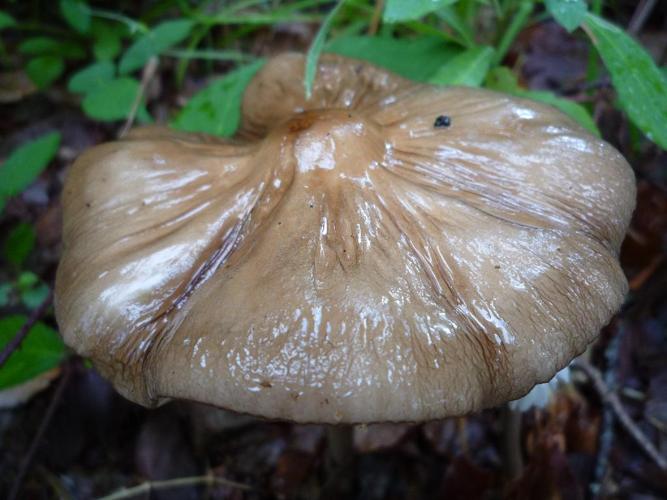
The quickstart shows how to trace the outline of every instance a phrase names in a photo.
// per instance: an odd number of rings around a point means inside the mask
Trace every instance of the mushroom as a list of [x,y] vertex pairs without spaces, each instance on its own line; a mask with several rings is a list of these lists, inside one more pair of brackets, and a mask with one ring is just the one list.
[[303,90],[304,56],[290,53],[271,59],[252,80],[243,98],[241,131],[231,140],[152,127],[138,128],[123,139],[85,151],[69,172],[64,190],[64,249],[56,281],[56,314],[65,342],[92,362],[125,397],[150,408],[177,397],[268,418],[305,422],[345,423],[419,421],[466,414],[524,396],[536,383],[546,382],[592,341],[622,303],[628,285],[616,258],[634,206],[635,182],[629,165],[617,151],[550,106],[481,89],[432,86],[410,82],[364,62],[328,55],[321,57],[312,97],[306,101]]

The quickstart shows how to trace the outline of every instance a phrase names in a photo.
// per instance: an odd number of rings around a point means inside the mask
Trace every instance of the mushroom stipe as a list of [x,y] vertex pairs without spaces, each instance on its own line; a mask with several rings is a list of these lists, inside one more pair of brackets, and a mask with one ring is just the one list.
[[[618,263],[618,252],[634,207],[635,181],[631,168],[617,151],[550,106],[482,89],[432,86],[410,82],[366,63],[327,54],[320,59],[311,99],[303,93],[304,56],[290,52],[268,61],[249,84],[244,96],[240,130],[232,140],[152,126],[135,129],[122,140],[97,146],[81,155],[68,173],[63,196],[64,248],[56,279],[55,313],[66,343],[93,363],[125,397],[151,408],[177,397],[259,416],[303,422],[344,422],[419,421],[465,414],[521,397],[537,383],[545,382],[590,344],[622,303],[628,285]],[[448,116],[433,118],[433,109],[447,110],[457,123],[442,134]]]

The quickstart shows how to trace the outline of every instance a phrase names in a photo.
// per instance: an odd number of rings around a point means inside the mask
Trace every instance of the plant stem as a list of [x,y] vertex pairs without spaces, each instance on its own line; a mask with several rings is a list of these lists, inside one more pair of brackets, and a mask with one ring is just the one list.
[[599,16],[601,15],[602,7],[602,0],[593,0],[591,7],[591,11],[596,15]]
[[194,59],[241,62],[254,60],[256,57],[250,54],[246,54],[239,51],[229,50],[191,50],[185,49],[181,50],[177,49],[171,49],[173,50],[168,50],[161,54],[163,56],[189,60]]
[[518,10],[513,16],[510,24],[501,37],[493,60],[492,61],[492,67],[499,65],[503,60],[516,37],[526,25],[534,8],[532,1],[525,0],[520,3]]
[[136,94],[130,111],[123,127],[118,134],[121,139],[128,131],[129,131],[133,124],[142,101],[146,93],[149,84],[154,77],[157,70],[159,60],[157,56],[152,56],[143,68],[141,82]]
[[46,312],[51,305],[53,300],[53,293],[51,290],[43,301],[30,315],[27,320],[12,339],[8,342],[0,353],[0,368],[4,365],[11,356],[19,347],[32,328]]
[[384,7],[384,0],[375,0],[375,6],[369,26],[368,33],[370,35],[374,35],[377,33],[381,18]]
[[149,31],[148,27],[144,24],[121,14],[103,9],[91,8],[90,11],[92,16],[115,21],[126,25],[133,32],[147,33]]
[[19,470],[15,478],[8,496],[8,500],[14,500],[18,498],[23,482],[23,480],[38,448],[57,408],[61,400],[71,374],[71,367],[65,363],[59,381],[37,431],[34,436],[29,449],[21,462]]
[[157,490],[162,490],[197,485],[221,485],[243,490],[251,490],[250,486],[240,483],[211,475],[199,476],[185,477],[159,481],[146,482],[134,487],[122,489],[109,495],[100,498],[100,500],[117,500],[130,498]]

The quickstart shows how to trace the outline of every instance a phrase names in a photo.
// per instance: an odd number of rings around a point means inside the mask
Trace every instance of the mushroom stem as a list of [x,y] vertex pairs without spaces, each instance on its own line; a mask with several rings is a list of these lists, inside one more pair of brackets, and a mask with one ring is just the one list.
[[352,487],[353,475],[348,473],[351,468],[354,457],[353,440],[353,426],[342,424],[328,426],[326,431],[327,441],[327,446],[325,454],[325,468],[327,489],[335,489],[338,493],[342,493],[350,491]]
[[520,476],[523,469],[523,459],[521,445],[521,412],[514,410],[507,404],[504,404],[501,411],[502,433],[502,447],[503,469],[507,479],[512,480]]

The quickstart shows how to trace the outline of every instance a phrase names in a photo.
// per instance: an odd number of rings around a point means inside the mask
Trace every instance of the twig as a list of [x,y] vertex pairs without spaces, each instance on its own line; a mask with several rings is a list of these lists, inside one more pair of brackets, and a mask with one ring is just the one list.
[[369,25],[368,34],[370,35],[374,35],[377,33],[380,22],[381,17],[384,9],[384,0],[375,0],[375,6],[371,20]]
[[8,500],[17,500],[25,476],[44,435],[61,400],[70,376],[70,367],[65,363],[60,379],[38,429],[33,438],[28,451],[24,457],[14,481],[10,492],[8,496]]
[[659,267],[662,263],[664,259],[664,255],[658,255],[649,262],[647,266],[643,269],[634,277],[629,281],[630,290],[636,290],[640,289]]
[[156,72],[158,65],[158,58],[154,56],[150,58],[144,67],[142,73],[142,77],[140,85],[125,123],[118,135],[121,138],[127,133],[132,126],[136,117],[139,107],[148,87]]
[[587,361],[579,359],[574,362],[573,366],[586,374],[590,380],[604,403],[610,406],[616,417],[624,428],[629,433],[644,452],[663,470],[667,470],[667,459],[661,455],[655,447],[641,430],[633,421],[623,406],[617,394],[609,389],[600,372]]
[[[591,97],[588,93],[592,91],[608,89],[612,88],[611,80],[608,76],[604,76],[594,81],[581,81],[575,84],[572,87],[562,90],[561,95],[580,102],[591,99]],[[586,93],[586,95],[581,96],[582,93]]]
[[628,26],[628,32],[634,35],[638,34],[641,30],[645,23],[645,22],[656,4],[656,0],[641,0],[641,1],[635,10],[631,19]]
[[11,356],[15,350],[17,350],[31,329],[46,312],[53,300],[53,292],[50,290],[48,295],[38,307],[34,309],[26,321],[17,333],[5,346],[0,353],[0,368],[4,365]]
[[[596,500],[604,495],[604,488],[605,480],[609,473],[609,467],[610,457],[615,437],[615,431],[614,422],[615,418],[613,408],[608,404],[604,404],[603,407],[601,429],[599,435],[599,444],[595,462],[594,477],[590,485],[590,488],[593,500]],[[616,373],[616,369],[621,343],[625,334],[625,330],[623,322],[619,321],[619,326],[616,334],[611,339],[605,351],[606,370],[604,374],[604,381],[609,391],[613,391],[617,388]],[[586,361],[590,360],[587,356]]]
[[217,485],[222,485],[242,490],[251,490],[252,488],[245,484],[218,477],[210,474],[203,476],[195,476],[156,481],[149,481],[134,487],[129,488],[125,488],[99,499],[100,500],[116,500],[129,498],[155,490],[160,490],[176,488],[195,485],[206,485],[210,486]]

